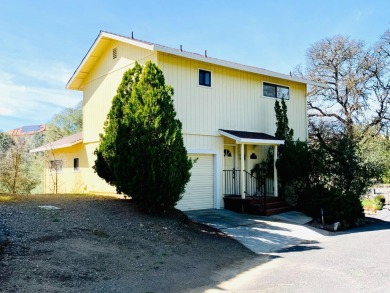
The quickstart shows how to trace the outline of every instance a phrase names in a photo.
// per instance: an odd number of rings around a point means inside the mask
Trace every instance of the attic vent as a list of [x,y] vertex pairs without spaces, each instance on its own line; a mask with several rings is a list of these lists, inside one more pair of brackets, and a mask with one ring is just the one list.
[[112,53],[112,59],[116,59],[117,57],[117,48],[113,48]]

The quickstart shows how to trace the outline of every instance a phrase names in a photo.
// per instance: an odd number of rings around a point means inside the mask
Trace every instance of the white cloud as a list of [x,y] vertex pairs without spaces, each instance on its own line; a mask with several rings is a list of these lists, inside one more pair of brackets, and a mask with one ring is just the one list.
[[0,106],[0,116],[9,116],[13,114],[14,113],[12,109],[7,108]]
[[40,81],[52,85],[58,85],[64,87],[70,78],[73,72],[62,63],[39,64],[39,65],[30,63],[28,66],[24,65],[19,67],[18,71],[23,75],[36,81]]
[[[69,71],[64,65],[53,65],[49,68],[42,66],[35,70],[30,67],[26,67],[23,71],[16,67],[12,67],[13,74],[0,69],[0,129],[9,129],[19,127],[27,122],[32,124],[39,123],[45,123],[55,114],[67,107],[74,107],[82,98],[82,92],[69,91],[65,89],[65,83],[70,76]],[[25,84],[20,84],[20,80],[28,80],[29,82]]]

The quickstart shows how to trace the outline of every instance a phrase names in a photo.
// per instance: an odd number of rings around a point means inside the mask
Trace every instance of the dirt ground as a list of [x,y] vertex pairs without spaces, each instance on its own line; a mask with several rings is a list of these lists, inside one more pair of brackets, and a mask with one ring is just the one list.
[[[225,270],[258,257],[237,242],[211,229],[189,221],[180,211],[170,216],[151,216],[137,212],[131,200],[127,200],[101,196],[30,195],[18,196],[0,195],[0,231],[6,239],[0,247],[0,292],[185,292],[202,292],[200,288],[218,283],[218,271]],[[38,206],[54,206],[61,209],[45,209]]]

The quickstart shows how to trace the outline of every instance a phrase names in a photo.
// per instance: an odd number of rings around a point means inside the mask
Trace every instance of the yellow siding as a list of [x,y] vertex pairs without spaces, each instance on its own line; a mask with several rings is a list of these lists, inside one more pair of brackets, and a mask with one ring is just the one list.
[[[84,174],[90,167],[87,162],[85,150],[82,143],[80,143],[68,148],[50,151],[45,153],[44,190],[45,193],[82,193],[87,192],[85,181]],[[50,160],[62,160],[62,170],[57,173],[54,171],[50,171]],[[79,158],[79,170],[75,171],[73,167],[73,158]]]
[[[262,96],[262,82],[268,82],[290,87],[290,99],[287,103],[290,126],[294,129],[296,138],[303,140],[307,138],[306,115],[306,85],[271,77],[263,76],[183,58],[159,52],[158,57],[158,64],[163,71],[168,84],[173,86],[175,91],[174,100],[176,110],[179,118],[183,123],[183,133],[218,134],[218,129],[230,129],[261,132],[273,135],[276,129],[274,107],[275,99]],[[212,88],[198,86],[198,69],[204,69],[212,72]]]
[[[46,152],[45,158],[44,181],[44,193],[103,193],[110,194],[115,193],[115,188],[109,185],[95,174],[92,168],[95,159],[93,153],[96,146],[86,145],[80,143],[70,147]],[[58,173],[50,170],[50,160],[62,160],[62,170]],[[74,169],[73,162],[74,158],[79,158],[79,170],[75,171]]]
[[[178,118],[183,122],[183,139],[190,156],[215,156],[217,160],[213,170],[217,173],[214,184],[222,207],[222,173],[224,161],[223,156],[224,144],[236,143],[219,135],[218,129],[231,129],[249,131],[262,132],[273,135],[276,129],[274,107],[275,99],[262,96],[262,83],[267,82],[290,87],[290,99],[287,103],[290,127],[294,129],[296,138],[307,139],[306,97],[306,85],[281,79],[264,76],[179,57],[160,52],[153,52],[145,49],[115,41],[110,41],[97,62],[82,84],[83,94],[83,143],[70,148],[54,151],[55,156],[64,160],[63,172],[59,176],[59,192],[115,193],[115,188],[107,184],[95,174],[92,168],[95,158],[94,151],[98,145],[99,133],[103,133],[103,125],[115,94],[124,72],[133,66],[136,60],[142,65],[149,60],[156,62],[163,71],[167,83],[174,88],[174,103]],[[246,158],[253,152],[259,157],[254,160],[246,159],[245,167],[248,171],[265,157],[268,147],[247,145],[245,148]],[[198,86],[198,69],[210,70],[212,74],[212,88]],[[73,172],[73,157],[80,157],[80,172]],[[50,180],[53,174],[46,169],[46,180],[45,191],[50,193]],[[113,60],[112,55],[113,48],[117,48],[117,58]]]
[[[133,66],[136,61],[142,65],[149,60],[156,62],[156,53],[145,49],[115,41],[111,41],[91,72],[86,79],[83,85],[83,138],[86,143],[99,141],[99,133],[103,133],[103,125],[109,110],[111,106],[112,100],[121,81],[124,72]],[[117,59],[112,59],[112,52],[113,48],[117,48]]]
[[96,174],[92,168],[96,159],[96,157],[94,154],[95,149],[97,148],[98,144],[97,142],[94,143],[90,143],[85,145],[85,146],[88,164],[92,167],[86,172],[85,176],[87,180],[87,188],[90,193],[99,193],[112,194],[116,194],[116,190],[115,187],[111,186],[108,184],[101,178]]

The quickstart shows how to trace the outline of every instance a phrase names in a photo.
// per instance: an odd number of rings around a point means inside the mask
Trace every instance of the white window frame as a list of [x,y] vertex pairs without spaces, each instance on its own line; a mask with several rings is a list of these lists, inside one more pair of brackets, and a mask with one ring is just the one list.
[[[197,86],[204,88],[209,88],[210,90],[213,86],[213,71],[209,69],[202,68],[198,68],[197,71]],[[199,78],[200,72],[200,70],[210,72],[210,86],[205,85],[201,85],[200,82]]]
[[288,88],[289,93],[288,98],[289,99],[283,99],[286,101],[290,101],[291,99],[291,88],[288,86],[281,84],[271,82],[263,81],[262,80],[262,84],[261,93],[263,98],[273,99],[277,99],[281,100],[282,98],[277,97],[273,97],[264,95],[264,85],[265,83],[279,87]]

